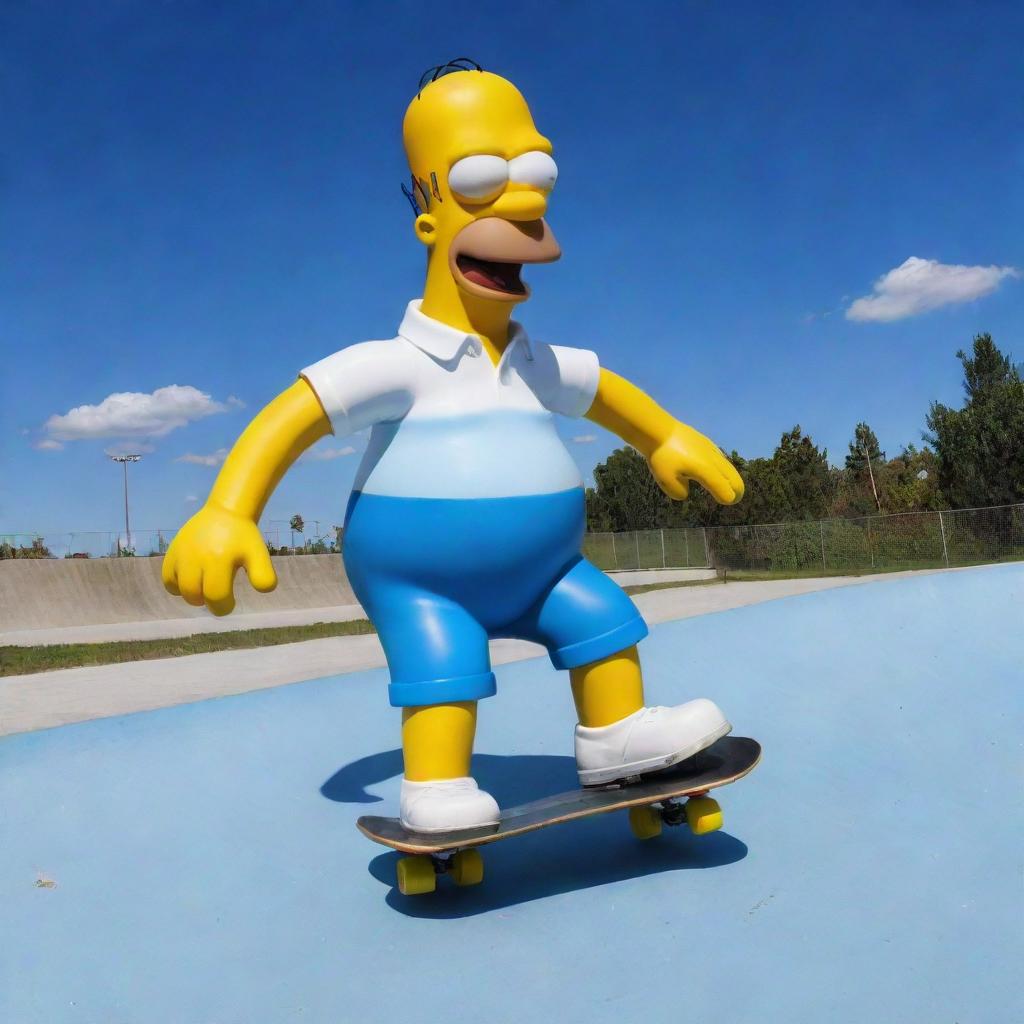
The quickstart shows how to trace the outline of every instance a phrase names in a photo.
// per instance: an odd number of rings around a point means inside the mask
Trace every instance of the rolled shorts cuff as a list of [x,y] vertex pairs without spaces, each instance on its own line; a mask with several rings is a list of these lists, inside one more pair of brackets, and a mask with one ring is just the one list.
[[569,645],[549,652],[550,659],[554,667],[561,670],[570,669],[589,664],[615,654],[636,644],[648,635],[649,629],[643,618],[638,616],[617,627],[596,637]]
[[426,680],[414,682],[393,682],[389,684],[389,696],[391,707],[412,707],[481,699],[492,696],[496,693],[496,681],[493,671],[437,680]]

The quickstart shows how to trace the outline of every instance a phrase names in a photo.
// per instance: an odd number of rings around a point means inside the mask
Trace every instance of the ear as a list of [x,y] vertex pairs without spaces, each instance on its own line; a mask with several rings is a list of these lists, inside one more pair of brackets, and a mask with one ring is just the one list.
[[415,219],[414,228],[416,235],[420,242],[426,245],[433,245],[436,239],[437,229],[437,222],[435,216],[428,214],[421,214]]

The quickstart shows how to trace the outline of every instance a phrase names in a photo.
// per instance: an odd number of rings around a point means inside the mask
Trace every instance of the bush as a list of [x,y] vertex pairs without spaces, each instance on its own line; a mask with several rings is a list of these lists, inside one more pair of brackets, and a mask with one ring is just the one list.
[[8,541],[0,542],[0,559],[38,559],[53,558],[52,552],[46,547],[43,537],[35,537],[29,547],[22,545],[15,547]]

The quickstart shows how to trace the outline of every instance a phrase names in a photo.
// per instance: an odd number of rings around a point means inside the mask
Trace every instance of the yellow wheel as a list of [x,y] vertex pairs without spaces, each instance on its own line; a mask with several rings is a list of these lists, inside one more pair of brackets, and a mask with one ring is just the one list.
[[449,871],[452,878],[457,886],[470,886],[478,884],[483,881],[484,867],[482,857],[478,849],[473,848],[457,852],[452,856]]
[[685,815],[690,828],[694,834],[699,835],[710,833],[721,828],[723,823],[723,818],[720,806],[713,798],[704,796],[690,798],[685,805]]
[[638,838],[642,840],[653,838],[661,834],[662,828],[662,820],[659,813],[652,806],[639,806],[629,809],[629,821],[632,832]]
[[398,862],[396,871],[398,886],[401,893],[408,896],[433,892],[436,887],[436,876],[433,863],[428,856],[410,856],[401,858]]

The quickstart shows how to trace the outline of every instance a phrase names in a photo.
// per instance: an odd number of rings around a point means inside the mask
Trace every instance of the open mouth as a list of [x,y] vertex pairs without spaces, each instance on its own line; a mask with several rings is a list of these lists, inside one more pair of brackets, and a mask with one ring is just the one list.
[[525,295],[527,290],[520,277],[523,264],[518,262],[504,262],[482,259],[466,254],[458,254],[456,258],[456,265],[465,279],[477,285],[491,290],[514,295]]

